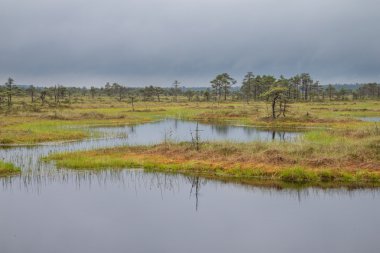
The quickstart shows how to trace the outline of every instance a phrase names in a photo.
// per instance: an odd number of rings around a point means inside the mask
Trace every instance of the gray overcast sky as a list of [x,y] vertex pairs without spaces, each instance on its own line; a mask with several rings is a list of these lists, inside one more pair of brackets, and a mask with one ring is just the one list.
[[329,82],[340,83],[373,81],[380,82],[380,0],[106,0],[0,0],[0,78],[5,82],[10,75],[20,84],[29,84],[102,85],[107,81],[135,86],[142,85],[169,85],[176,79],[189,86],[205,86],[218,73],[227,72],[240,81],[247,71],[252,71],[256,74],[292,75],[308,71],[314,78],[325,84]]

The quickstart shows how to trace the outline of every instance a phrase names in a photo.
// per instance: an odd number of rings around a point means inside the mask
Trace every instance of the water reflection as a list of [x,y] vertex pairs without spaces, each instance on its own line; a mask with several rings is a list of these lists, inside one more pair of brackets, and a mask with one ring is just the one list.
[[273,142],[274,140],[287,141],[286,134],[286,132],[279,132],[273,131],[272,134],[272,138]]
[[[196,130],[196,122],[187,121],[172,119],[165,120],[152,123],[137,125],[133,127],[129,126],[115,127],[97,128],[98,131],[105,132],[114,136],[118,136],[126,133],[128,136],[128,144],[133,145],[152,144],[162,142],[165,138],[165,134],[171,132],[171,139],[174,141],[191,141],[191,131]],[[199,129],[202,130],[201,138],[205,141],[218,141],[226,140],[243,142],[254,141],[269,141],[273,140],[273,131],[259,128],[243,126],[233,126],[209,124],[199,124]],[[302,133],[294,131],[275,131],[281,134],[275,136],[274,140],[287,141],[295,141]]]
[[[211,126],[212,130],[216,130],[214,131],[219,135],[227,136],[229,132],[229,130],[228,126],[224,125],[217,125],[215,126]],[[250,134],[249,130],[248,131],[244,131],[249,135]]]
[[[48,185],[55,184],[62,184],[73,185],[80,190],[82,184],[88,184],[88,187],[97,182],[97,184],[110,182],[113,184],[137,181],[129,176],[145,178],[146,174],[141,172],[137,173],[131,171],[127,172],[116,170],[106,170],[102,172],[81,171],[63,170],[57,169],[53,163],[42,162],[41,158],[53,153],[62,152],[69,152],[81,150],[87,150],[128,145],[136,145],[158,143],[163,141],[163,139],[181,140],[191,140],[191,131],[195,131],[196,123],[192,122],[177,120],[164,120],[164,121],[132,126],[104,127],[90,128],[89,131],[93,137],[87,140],[65,143],[53,143],[42,145],[34,146],[0,147],[0,159],[10,162],[14,164],[22,169],[22,175],[10,178],[0,178],[3,189],[23,189],[28,192],[30,191],[39,192]],[[226,140],[249,141],[255,140],[266,141],[291,141],[296,139],[301,133],[291,132],[272,131],[247,127],[234,127],[222,125],[200,124],[201,136],[201,140]],[[196,209],[198,209],[200,187],[207,182],[197,177],[187,177],[186,180],[191,184],[191,196],[194,196],[196,200]],[[163,175],[164,179],[171,183],[176,177]],[[103,138],[96,138],[100,135]],[[160,183],[161,179],[155,182]]]
[[198,176],[188,176],[187,178],[191,185],[190,193],[190,197],[193,196],[194,196],[195,200],[195,210],[198,211],[199,201],[199,197],[201,185],[203,185],[207,184],[207,181],[203,179]]
[[[91,129],[94,138],[76,142],[36,146],[4,148],[0,149],[0,158],[13,163],[22,168],[22,174],[16,177],[0,179],[0,252],[28,252],[33,253],[56,252],[100,252],[249,252],[253,250],[261,252],[377,252],[380,247],[377,237],[380,232],[380,220],[378,216],[380,209],[380,195],[377,189],[352,189],[342,188],[325,190],[318,188],[289,189],[271,185],[256,186],[248,180],[217,181],[198,176],[162,174],[137,169],[119,170],[85,171],[59,170],[51,163],[40,162],[40,158],[52,153],[128,145],[156,143],[163,141],[163,134],[169,130],[168,139],[189,140],[191,130],[195,130],[195,123],[170,120],[137,126]],[[298,137],[298,133],[266,131],[252,128],[217,126],[201,124],[202,139],[233,140],[290,141]],[[310,245],[323,245],[323,251],[318,247]],[[94,139],[100,134],[103,139]]]
[[[158,173],[149,173],[142,170],[108,170],[99,172],[82,171],[77,173],[67,171],[49,176],[18,177],[11,179],[3,179],[0,191],[0,252],[29,252],[33,253],[50,252],[138,252],[203,252],[251,252],[253,243],[262,252],[323,252],[311,245],[329,245],[327,252],[376,252],[380,245],[377,240],[380,224],[378,217],[380,209],[380,195],[377,190],[363,189],[352,191],[343,188],[325,190],[316,188],[296,189],[283,189],[271,187],[258,187],[228,182],[215,181],[196,176],[173,175]],[[274,240],[282,242],[278,244],[268,243]]]
[[[196,123],[192,122],[177,120],[166,120],[157,122],[132,126],[105,127],[89,128],[92,138],[86,140],[66,143],[53,143],[42,145],[34,146],[0,147],[0,159],[14,164],[23,169],[22,177],[24,182],[31,182],[30,178],[35,176],[38,182],[43,181],[45,176],[49,180],[55,176],[65,176],[66,171],[58,171],[53,164],[41,162],[41,158],[50,154],[60,152],[69,152],[81,150],[87,150],[128,145],[138,145],[153,144],[168,140],[181,141],[191,141],[191,132],[196,128]],[[201,136],[201,140],[223,140],[252,141],[254,140],[267,141],[275,140],[288,141],[294,140],[301,134],[293,132],[275,132],[249,127],[238,127],[218,125],[200,124]]]
[[[301,203],[304,200],[311,198],[317,198],[321,196],[337,197],[342,196],[354,198],[362,194],[367,194],[373,197],[379,197],[380,191],[378,188],[350,188],[342,187],[325,189],[316,187],[298,188],[284,188],[269,184],[257,186],[246,181],[242,182],[236,181],[223,181],[196,176],[176,174],[170,174],[154,172],[148,172],[141,169],[130,169],[124,170],[111,169],[99,171],[84,171],[58,170],[53,173],[33,174],[26,174],[23,176],[1,178],[1,192],[12,192],[16,191],[37,194],[43,193],[43,190],[57,184],[72,187],[79,191],[85,189],[106,189],[110,187],[116,187],[122,191],[129,190],[133,190],[137,194],[141,191],[155,191],[160,192],[162,199],[167,195],[174,194],[182,190],[187,191],[190,198],[194,200],[194,210],[198,210],[199,206],[202,188],[206,186],[217,189],[225,189],[231,187],[235,190],[253,192],[259,192],[268,196],[276,197],[281,196],[296,200]],[[208,189],[204,194],[207,195]]]

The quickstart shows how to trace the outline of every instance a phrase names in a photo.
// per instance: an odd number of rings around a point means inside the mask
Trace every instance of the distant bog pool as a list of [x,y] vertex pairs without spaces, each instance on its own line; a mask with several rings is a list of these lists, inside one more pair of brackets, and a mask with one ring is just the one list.
[[380,117],[359,117],[360,120],[368,122],[380,122]]

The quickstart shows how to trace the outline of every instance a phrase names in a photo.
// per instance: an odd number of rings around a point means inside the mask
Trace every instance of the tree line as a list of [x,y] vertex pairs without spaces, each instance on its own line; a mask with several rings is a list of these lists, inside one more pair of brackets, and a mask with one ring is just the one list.
[[281,106],[279,110],[282,114],[285,114],[286,104],[295,101],[313,101],[359,99],[380,99],[380,84],[376,83],[370,83],[362,84],[356,89],[337,89],[335,85],[320,85],[319,81],[314,81],[308,73],[299,74],[289,78],[283,76],[277,77],[270,75],[255,75],[249,71],[244,77],[238,86],[238,82],[227,73],[218,74],[215,78],[211,80],[209,88],[184,88],[178,80],[174,81],[171,87],[147,86],[139,88],[131,87],[117,83],[107,83],[101,87],[68,87],[60,85],[55,85],[51,87],[20,86],[16,84],[12,78],[8,78],[4,85],[0,85],[0,107],[6,107],[10,108],[12,106],[14,97],[24,97],[29,96],[31,104],[39,101],[42,105],[49,104],[47,105],[74,102],[79,97],[88,97],[94,99],[97,97],[106,97],[113,98],[119,101],[130,101],[132,104],[138,100],[145,101],[156,101],[160,102],[164,97],[166,101],[179,101],[179,98],[189,101],[211,101],[220,102],[229,100],[250,102],[251,101],[270,101]]

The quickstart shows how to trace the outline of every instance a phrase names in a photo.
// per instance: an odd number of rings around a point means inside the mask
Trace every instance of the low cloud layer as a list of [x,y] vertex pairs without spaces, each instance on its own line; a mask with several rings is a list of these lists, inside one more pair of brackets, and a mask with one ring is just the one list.
[[91,0],[16,0],[0,0],[0,77],[3,81],[10,75],[20,84],[32,84],[102,85],[105,81],[118,82],[135,86],[148,84],[159,85],[170,85],[174,79],[182,80],[184,84],[191,86],[207,85],[213,76],[221,72],[228,72],[239,81],[248,70],[258,74],[291,75],[302,72],[308,72],[323,83],[336,82],[345,83],[375,81],[380,82],[380,17],[378,13],[380,2],[376,0],[212,0],[112,0],[107,1]]

